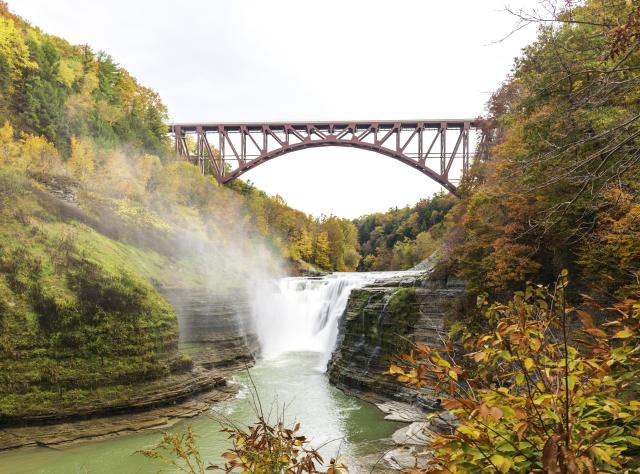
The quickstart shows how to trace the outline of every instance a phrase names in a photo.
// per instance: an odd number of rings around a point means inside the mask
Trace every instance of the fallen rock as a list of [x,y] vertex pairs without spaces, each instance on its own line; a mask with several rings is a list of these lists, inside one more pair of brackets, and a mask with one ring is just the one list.
[[399,445],[430,445],[434,438],[434,434],[430,428],[430,423],[425,421],[415,422],[396,431],[392,436],[392,440]]
[[393,401],[387,401],[389,402],[377,403],[376,405],[385,415],[384,419],[386,420],[410,423],[417,422],[425,420],[425,414],[420,408],[409,404]]
[[394,469],[400,470],[412,468],[426,468],[432,456],[430,451],[413,446],[403,446],[394,449],[386,453],[383,459],[386,465]]

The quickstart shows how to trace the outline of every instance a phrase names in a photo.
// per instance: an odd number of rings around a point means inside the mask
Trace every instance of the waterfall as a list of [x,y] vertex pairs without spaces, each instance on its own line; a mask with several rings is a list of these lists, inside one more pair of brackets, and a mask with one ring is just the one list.
[[260,344],[262,358],[274,358],[286,352],[307,351],[322,353],[321,369],[325,370],[328,361],[334,349],[338,332],[339,320],[346,307],[349,295],[352,289],[361,287],[379,278],[386,273],[374,272],[370,273],[336,273],[320,277],[292,277],[255,284],[251,302],[251,307],[256,330]]

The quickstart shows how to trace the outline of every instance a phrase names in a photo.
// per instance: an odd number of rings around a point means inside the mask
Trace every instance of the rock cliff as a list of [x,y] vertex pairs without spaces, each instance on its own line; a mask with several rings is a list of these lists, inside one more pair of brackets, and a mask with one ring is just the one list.
[[391,377],[384,375],[394,357],[407,352],[412,342],[423,342],[430,345],[439,345],[445,332],[445,316],[454,301],[464,294],[464,283],[457,279],[438,276],[428,272],[414,272],[385,280],[380,280],[360,289],[353,290],[340,324],[338,341],[330,362],[328,371],[330,382],[344,391],[357,396],[375,401],[390,399],[412,403],[416,401],[427,407],[433,405],[437,396],[429,389],[422,390],[420,394],[398,383]]
[[259,351],[257,338],[251,316],[247,293],[239,290],[223,294],[217,294],[202,290],[187,290],[175,289],[162,291],[176,311],[179,329],[179,339],[182,344],[195,343],[205,345],[213,358],[212,362],[218,366],[231,365],[238,363],[252,363],[254,355]]
[[110,437],[147,429],[155,429],[170,426],[181,418],[193,416],[207,409],[213,402],[225,399],[234,394],[237,387],[226,382],[233,372],[253,364],[258,345],[256,335],[251,331],[250,316],[247,300],[243,293],[233,294],[223,297],[203,291],[183,290],[163,290],[163,294],[175,309],[180,331],[180,356],[171,367],[171,373],[159,379],[130,386],[113,387],[115,397],[95,396],[85,403],[44,407],[14,420],[6,420],[0,434],[0,450],[32,445],[57,445]]

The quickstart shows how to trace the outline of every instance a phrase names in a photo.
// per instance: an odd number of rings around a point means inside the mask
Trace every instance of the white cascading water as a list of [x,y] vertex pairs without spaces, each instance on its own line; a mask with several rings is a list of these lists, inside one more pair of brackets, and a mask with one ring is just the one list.
[[320,370],[325,370],[337,339],[339,320],[346,307],[349,295],[352,289],[361,287],[389,273],[384,272],[383,273],[336,273],[321,277],[301,278],[293,277],[267,281],[255,285],[251,300],[254,322],[260,344],[262,357],[270,359],[287,352],[306,351],[323,353]]

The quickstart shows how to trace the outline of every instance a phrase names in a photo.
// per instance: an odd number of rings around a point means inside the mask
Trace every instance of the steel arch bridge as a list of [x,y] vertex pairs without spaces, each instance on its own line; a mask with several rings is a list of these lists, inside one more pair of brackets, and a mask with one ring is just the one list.
[[169,133],[174,139],[176,155],[198,166],[203,173],[212,173],[220,183],[226,183],[267,161],[288,153],[308,148],[330,146],[352,147],[372,151],[398,160],[422,172],[451,192],[456,195],[456,184],[470,166],[470,130],[478,127],[478,120],[472,119],[452,120],[362,121],[306,122],[224,123],[192,123],[174,124],[169,127]]

